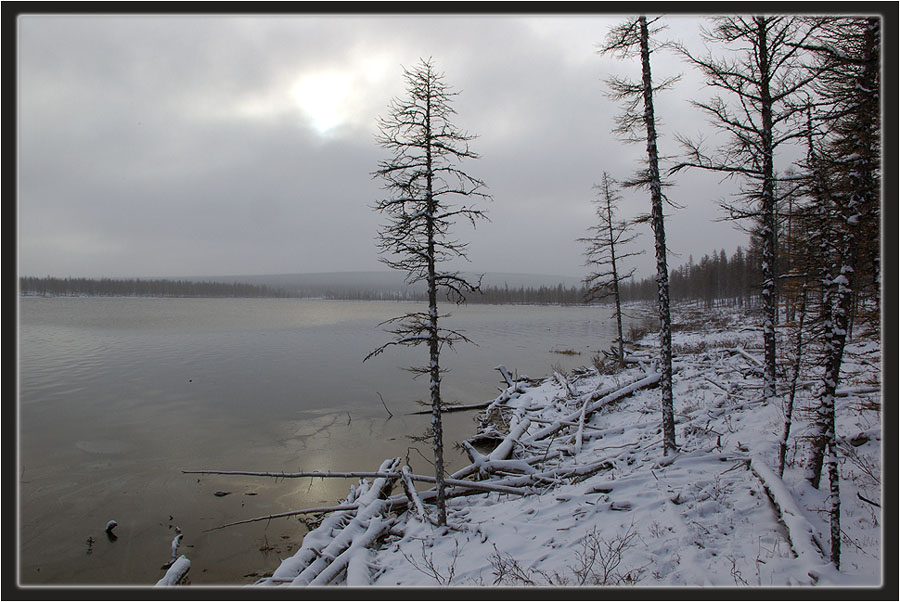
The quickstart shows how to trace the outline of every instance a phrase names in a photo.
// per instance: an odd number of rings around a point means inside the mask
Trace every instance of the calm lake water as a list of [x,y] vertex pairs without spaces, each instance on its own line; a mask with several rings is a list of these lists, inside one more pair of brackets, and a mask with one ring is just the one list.
[[[179,552],[191,558],[191,584],[250,584],[295,551],[307,528],[292,517],[208,531],[227,522],[332,503],[348,494],[349,479],[272,479],[182,474],[181,470],[322,471],[376,470],[384,458],[407,455],[414,471],[431,475],[430,445],[406,437],[425,432],[431,417],[409,415],[428,394],[425,378],[415,380],[403,367],[426,363],[427,349],[391,349],[363,364],[366,354],[390,338],[377,324],[422,306],[403,303],[270,299],[24,298],[20,299],[18,434],[19,584],[152,585],[163,576],[177,525],[185,535]],[[444,326],[462,331],[478,345],[461,344],[442,353],[442,364],[451,370],[441,383],[444,400],[471,403],[495,398],[501,381],[496,365],[534,377],[589,364],[596,350],[608,348],[616,332],[610,309],[604,307],[448,306]],[[451,443],[473,434],[475,411],[445,415],[445,439],[451,471],[466,463]],[[119,522],[114,541],[103,532],[109,519]]]

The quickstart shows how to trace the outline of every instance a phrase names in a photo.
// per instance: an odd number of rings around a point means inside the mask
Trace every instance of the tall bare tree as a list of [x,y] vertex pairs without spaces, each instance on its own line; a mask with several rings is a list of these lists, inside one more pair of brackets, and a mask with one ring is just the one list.
[[619,78],[611,78],[607,81],[612,97],[624,103],[625,110],[618,120],[617,132],[627,141],[645,142],[647,151],[646,164],[631,181],[625,182],[626,186],[647,188],[650,192],[651,206],[650,220],[654,234],[657,271],[656,275],[659,324],[660,355],[659,362],[664,455],[676,450],[672,385],[672,357],[669,283],[663,209],[664,193],[659,167],[658,140],[653,102],[654,94],[678,79],[670,78],[655,86],[652,81],[650,59],[652,51],[659,47],[651,48],[651,27],[658,19],[649,22],[645,16],[630,19],[611,29],[599,52],[626,58],[640,57],[642,75],[640,82]]
[[693,101],[694,105],[709,116],[713,125],[725,133],[728,139],[724,145],[711,153],[707,152],[698,141],[679,137],[686,152],[686,159],[672,168],[671,173],[690,167],[704,169],[742,179],[742,186],[738,201],[750,206],[749,210],[733,204],[724,205],[734,219],[751,218],[756,222],[762,241],[761,268],[763,279],[761,293],[765,318],[763,327],[765,396],[770,398],[776,394],[776,344],[775,327],[778,322],[777,226],[778,184],[775,162],[776,150],[804,137],[804,128],[797,125],[802,118],[803,105],[795,102],[795,96],[808,85],[813,76],[804,67],[799,46],[809,37],[811,29],[805,20],[798,17],[770,16],[720,17],[714,19],[714,28],[703,32],[707,41],[733,49],[729,57],[717,58],[710,55],[699,57],[682,47],[682,54],[706,76],[707,84],[725,92],[729,101],[719,95],[708,101]]
[[440,525],[446,524],[441,385],[442,374],[447,371],[440,367],[440,353],[442,348],[467,339],[460,333],[439,326],[438,297],[439,290],[444,292],[457,303],[464,301],[467,293],[478,290],[478,283],[471,283],[458,272],[439,269],[447,261],[466,258],[466,244],[450,237],[450,230],[459,219],[468,220],[474,227],[476,220],[485,218],[483,211],[466,204],[454,204],[459,198],[467,203],[491,198],[482,191],[484,183],[461,170],[460,161],[479,157],[468,146],[475,137],[458,129],[451,120],[455,113],[450,103],[458,93],[450,90],[430,59],[422,60],[412,69],[404,69],[407,96],[391,101],[388,117],[379,120],[378,143],[393,155],[380,163],[374,175],[383,179],[388,198],[377,201],[374,208],[389,218],[377,236],[382,261],[390,267],[407,272],[407,283],[426,282],[428,301],[427,311],[410,313],[388,321],[394,339],[370,353],[366,359],[376,356],[392,345],[408,346],[427,345],[430,359],[427,365],[408,369],[417,375],[428,375],[432,417],[432,434],[437,495],[437,520]]
[[[880,302],[880,234],[879,230],[881,162],[880,122],[881,106],[881,23],[879,17],[817,18],[817,36],[803,46],[817,57],[817,76],[813,87],[818,105],[819,143],[807,166],[812,184],[810,194],[818,209],[822,225],[817,234],[821,242],[822,321],[823,327],[823,376],[815,418],[809,459],[806,465],[807,478],[813,486],[819,487],[823,466],[828,467],[831,531],[831,561],[839,568],[841,553],[840,505],[840,480],[837,451],[835,392],[839,384],[844,350],[854,320],[856,300],[867,287],[877,312]],[[866,283],[859,277],[869,271]]]
[[622,247],[635,239],[637,235],[632,233],[632,222],[616,219],[617,204],[622,199],[613,186],[614,183],[604,171],[601,185],[597,186],[598,194],[595,200],[597,223],[589,228],[590,236],[578,240],[588,246],[585,252],[586,262],[593,270],[584,280],[586,289],[586,301],[599,300],[612,296],[615,304],[615,314],[617,325],[617,358],[620,365],[624,365],[624,345],[620,288],[620,283],[632,277],[635,269],[623,271],[620,264],[622,260],[641,253],[624,251]]

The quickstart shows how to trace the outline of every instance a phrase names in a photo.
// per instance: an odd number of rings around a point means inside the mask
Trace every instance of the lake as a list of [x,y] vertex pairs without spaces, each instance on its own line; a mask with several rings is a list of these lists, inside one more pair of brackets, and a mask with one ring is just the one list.
[[[153,585],[163,574],[177,526],[185,534],[179,551],[191,559],[190,581],[197,585],[253,583],[294,552],[307,528],[294,517],[207,531],[228,522],[309,507],[331,505],[347,495],[350,479],[273,479],[182,474],[182,470],[323,471],[374,471],[387,457],[407,457],[414,471],[431,475],[430,446],[407,437],[424,434],[431,416],[410,416],[428,396],[427,378],[414,379],[404,367],[427,363],[427,348],[393,348],[363,363],[364,356],[390,338],[378,324],[424,306],[406,303],[285,299],[20,298],[18,410],[19,581],[20,585]],[[610,307],[442,305],[443,326],[461,331],[478,345],[460,344],[441,353],[442,365],[450,369],[441,383],[444,402],[474,403],[495,398],[502,381],[495,365],[536,378],[588,364],[599,349],[608,349],[616,333]],[[475,411],[445,414],[445,442],[450,472],[467,463],[452,443],[473,434]],[[118,521],[114,541],[103,531],[109,519]]]

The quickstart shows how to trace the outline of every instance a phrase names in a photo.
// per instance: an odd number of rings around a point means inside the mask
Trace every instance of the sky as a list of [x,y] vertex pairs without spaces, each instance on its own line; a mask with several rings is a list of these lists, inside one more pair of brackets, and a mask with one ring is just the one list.
[[[597,46],[623,17],[605,14],[403,15],[19,15],[17,39],[18,267],[20,275],[70,277],[168,277],[381,270],[375,236],[386,219],[371,208],[384,191],[372,174],[388,153],[376,144],[377,118],[386,116],[391,98],[405,95],[402,70],[429,56],[454,91],[455,125],[478,136],[471,147],[481,158],[463,163],[464,171],[484,181],[493,200],[481,206],[491,221],[456,225],[454,236],[468,244],[468,264],[450,267],[474,271],[585,276],[583,237],[595,220],[592,201],[604,171],[617,180],[629,178],[647,155],[644,145],[623,143],[611,131],[620,108],[607,94],[606,79],[612,75],[640,77],[640,62],[597,54]],[[681,208],[667,207],[666,230],[671,268],[724,247],[729,257],[747,238],[718,208],[735,187],[711,174],[689,170],[674,177],[668,194]],[[711,127],[689,100],[712,97],[699,75],[672,51],[653,54],[654,79],[683,74],[677,86],[656,96],[661,154],[674,157],[678,151],[674,133],[696,136]],[[707,19],[678,15],[665,18],[665,36],[699,50],[698,27]],[[654,274],[653,235],[643,224],[631,251],[646,250],[630,262],[644,278]],[[650,212],[649,194],[626,189],[621,204],[622,218]]]

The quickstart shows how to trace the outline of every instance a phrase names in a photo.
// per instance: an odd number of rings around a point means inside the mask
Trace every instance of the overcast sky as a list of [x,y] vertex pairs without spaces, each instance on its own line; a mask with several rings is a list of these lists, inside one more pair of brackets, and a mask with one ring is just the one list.
[[[604,171],[619,179],[630,177],[647,153],[643,145],[625,145],[610,132],[619,107],[605,95],[609,75],[640,76],[640,63],[599,56],[595,49],[619,18],[611,15],[427,16],[53,16],[20,16],[18,28],[18,263],[22,276],[149,277],[380,270],[374,238],[384,218],[370,208],[383,191],[371,174],[387,155],[374,141],[377,117],[386,115],[390,98],[404,95],[402,70],[429,56],[455,91],[456,125],[479,136],[472,147],[482,158],[464,164],[465,171],[485,182],[494,201],[486,206],[491,222],[457,225],[456,236],[470,243],[468,270],[584,276],[582,238],[594,219],[591,199]],[[722,219],[718,204],[732,189],[707,173],[678,174],[668,195],[684,208],[667,210],[666,227],[672,267],[722,247],[730,256],[747,236]],[[657,97],[657,114],[662,123],[661,153],[675,155],[674,131],[694,135],[709,127],[688,99],[708,99],[712,93],[680,58],[661,51],[652,58],[655,80],[683,72],[682,82]],[[672,16],[664,36],[697,45],[700,18]],[[636,245],[648,250],[635,261],[642,276],[653,274],[652,232],[642,225]],[[647,193],[624,191],[623,216],[649,212]]]

